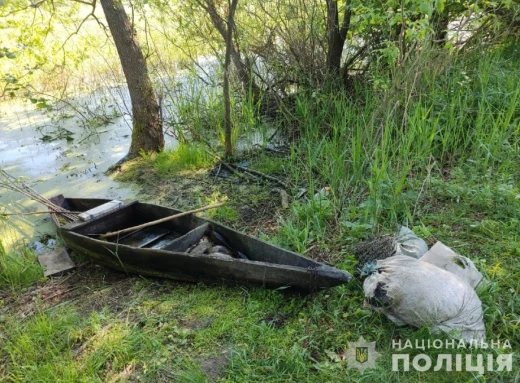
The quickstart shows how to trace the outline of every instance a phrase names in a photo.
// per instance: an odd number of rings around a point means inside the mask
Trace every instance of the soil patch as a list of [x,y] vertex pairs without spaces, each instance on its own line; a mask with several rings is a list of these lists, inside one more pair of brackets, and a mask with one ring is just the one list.
[[169,177],[157,175],[152,163],[142,160],[137,160],[124,165],[116,177],[119,181],[136,183],[139,188],[137,196],[140,200],[182,210],[189,210],[199,206],[216,202],[226,201],[225,207],[212,212],[208,212],[207,216],[236,229],[242,230],[254,236],[260,232],[270,235],[278,229],[277,219],[282,209],[280,194],[273,186],[248,180],[218,169],[206,169],[183,173]]

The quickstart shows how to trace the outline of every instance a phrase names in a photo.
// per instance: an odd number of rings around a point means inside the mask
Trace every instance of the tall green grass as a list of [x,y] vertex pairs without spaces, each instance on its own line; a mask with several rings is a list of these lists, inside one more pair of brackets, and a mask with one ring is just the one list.
[[[202,86],[199,78],[191,74],[185,77],[186,82],[177,89],[164,87],[166,97],[169,103],[167,107],[170,116],[165,125],[170,126],[169,131],[183,144],[187,144],[191,141],[217,143],[224,147],[224,107],[220,86],[213,84]],[[233,127],[232,132],[232,145],[236,149],[239,139],[244,136],[261,133],[265,145],[267,140],[266,125],[259,123],[260,104],[255,103],[251,94],[231,98],[231,105],[233,113],[231,115]]]
[[191,171],[203,168],[208,168],[214,163],[214,159],[205,149],[202,144],[194,144],[190,145],[181,143],[173,150],[168,150],[157,154],[150,158],[153,162],[156,171],[162,175],[171,175],[183,171]]
[[0,290],[8,290],[15,292],[29,285],[37,280],[42,278],[43,274],[40,266],[37,261],[34,251],[24,243],[16,245],[13,249],[7,250],[0,239]]
[[[478,57],[450,58],[434,58],[430,52],[410,63],[408,67],[393,70],[390,77],[383,71],[378,76],[391,82],[385,90],[378,88],[375,81],[362,84],[355,89],[355,96],[330,91],[301,93],[297,95],[295,114],[289,122],[299,128],[300,139],[293,142],[289,164],[285,167],[293,185],[308,187],[311,196],[326,185],[332,188],[330,199],[335,212],[333,221],[322,209],[331,209],[314,203],[310,206],[299,202],[293,205],[292,213],[284,220],[281,234],[287,243],[300,250],[324,234],[330,224],[357,225],[379,229],[393,227],[397,224],[417,224],[420,219],[422,200],[433,176],[445,177],[451,167],[457,166],[472,174],[485,175],[489,178],[518,180],[520,145],[520,78],[514,55],[518,53],[503,50]],[[437,70],[436,65],[442,65],[442,70]]]

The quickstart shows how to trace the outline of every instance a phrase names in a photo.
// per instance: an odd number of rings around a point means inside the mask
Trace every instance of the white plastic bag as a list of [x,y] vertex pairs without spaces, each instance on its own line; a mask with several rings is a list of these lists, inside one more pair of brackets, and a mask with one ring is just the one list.
[[475,289],[483,278],[483,277],[474,264],[469,258],[456,254],[452,249],[444,245],[442,242],[438,241],[433,245],[431,249],[420,258],[421,261],[427,262],[454,274],[466,282]]
[[375,310],[383,313],[391,320],[400,325],[407,324],[417,327],[430,325],[434,333],[442,331],[453,337],[467,341],[484,339],[485,331],[481,301],[472,287],[467,283],[455,275],[432,264],[406,256],[398,255],[378,261],[369,271],[369,275],[364,282],[365,304]]

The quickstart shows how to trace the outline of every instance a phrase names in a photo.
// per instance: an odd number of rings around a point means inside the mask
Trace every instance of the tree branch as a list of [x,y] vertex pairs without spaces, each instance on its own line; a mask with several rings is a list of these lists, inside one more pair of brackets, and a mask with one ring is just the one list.
[[79,2],[77,3],[87,4],[91,6],[92,8],[91,13],[88,14],[80,23],[76,30],[68,36],[60,48],[60,50],[64,50],[64,60],[65,58],[65,53],[64,48],[67,43],[73,36],[78,34],[81,28],[86,21],[92,16],[97,19],[94,15],[95,10],[96,8],[96,4],[97,0],[95,0],[91,3],[89,3],[79,0],[73,0]]
[[345,40],[348,32],[350,28],[350,24],[352,12],[351,7],[350,9],[351,2],[352,1],[348,0],[345,5],[344,16],[341,27],[340,26],[339,33],[340,37],[341,36],[342,40]]
[[12,10],[5,14],[0,15],[3,17],[7,17],[16,13],[24,11],[30,8],[36,9],[49,0],[41,0],[40,2],[32,4],[30,4],[24,7]]

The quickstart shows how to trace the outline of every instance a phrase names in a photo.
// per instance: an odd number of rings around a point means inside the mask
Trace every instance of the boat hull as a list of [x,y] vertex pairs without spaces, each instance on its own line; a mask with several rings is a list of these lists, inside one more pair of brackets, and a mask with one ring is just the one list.
[[[210,284],[247,284],[258,285],[272,288],[287,287],[306,292],[310,292],[343,284],[352,279],[350,274],[244,234],[213,221],[190,215],[173,220],[166,229],[184,230],[168,249],[141,248],[90,237],[96,234],[102,234],[127,225],[117,223],[131,217],[141,216],[146,212],[145,220],[150,221],[180,213],[180,211],[156,205],[135,202],[126,206],[121,211],[111,213],[106,217],[86,223],[77,222],[63,226],[53,217],[66,246],[80,253],[97,263],[126,273],[157,277],[162,277],[191,282],[202,282]],[[197,231],[208,232],[208,228],[225,238],[233,248],[245,255],[247,259],[228,258],[224,259],[210,255],[202,256],[175,250],[184,249],[196,239]],[[94,207],[107,200],[95,200],[89,201],[85,199],[63,199],[60,206],[86,209],[90,206]]]

